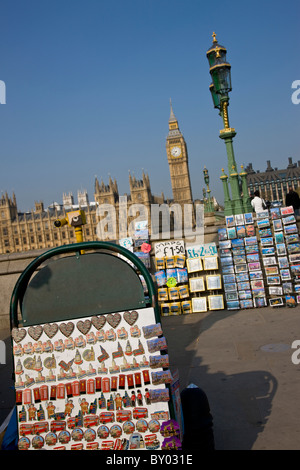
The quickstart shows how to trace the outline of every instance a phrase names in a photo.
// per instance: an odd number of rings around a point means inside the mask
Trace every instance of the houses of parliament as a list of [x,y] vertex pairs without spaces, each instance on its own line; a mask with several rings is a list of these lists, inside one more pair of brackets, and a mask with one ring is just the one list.
[[[35,208],[30,212],[18,212],[15,194],[10,197],[7,193],[3,194],[0,199],[0,254],[28,251],[38,249],[46,249],[67,244],[76,243],[74,228],[66,225],[60,228],[54,226],[55,220],[66,217],[67,212],[78,209],[84,210],[86,218],[86,223],[83,227],[83,240],[88,241],[99,240],[99,232],[97,228],[100,220],[97,209],[102,205],[109,204],[115,208],[117,228],[116,233],[120,233],[119,228],[119,209],[121,204],[126,204],[127,212],[133,204],[142,204],[147,210],[149,223],[151,204],[180,204],[183,208],[183,204],[193,204],[192,192],[189,171],[187,145],[179,128],[178,121],[174,114],[171,103],[169,123],[169,130],[166,140],[166,149],[169,166],[173,196],[173,200],[165,200],[163,193],[158,196],[152,194],[149,176],[143,172],[142,178],[138,179],[130,174],[129,179],[130,195],[119,196],[117,182],[110,177],[107,185],[96,178],[94,188],[94,201],[90,203],[86,191],[78,191],[78,205],[74,206],[73,194],[63,194],[63,205],[54,204],[45,210],[43,202],[35,202]],[[104,232],[101,239],[110,239]],[[130,218],[127,223],[131,223]]]

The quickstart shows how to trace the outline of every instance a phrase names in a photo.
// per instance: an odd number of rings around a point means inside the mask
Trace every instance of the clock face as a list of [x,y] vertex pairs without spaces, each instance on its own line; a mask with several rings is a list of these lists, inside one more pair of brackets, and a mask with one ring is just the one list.
[[176,147],[178,146],[174,147],[171,150],[171,155],[175,157],[179,157],[181,155],[181,151],[180,147]]

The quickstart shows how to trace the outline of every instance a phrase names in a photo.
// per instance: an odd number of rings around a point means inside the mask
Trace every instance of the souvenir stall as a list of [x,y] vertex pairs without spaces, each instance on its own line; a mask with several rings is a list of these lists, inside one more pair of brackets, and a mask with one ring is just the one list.
[[234,309],[270,306],[275,307],[284,305],[293,306],[300,302],[300,242],[293,207],[281,207],[263,211],[256,214],[250,213],[226,217],[226,227],[218,230],[219,241],[219,250],[226,304],[228,310]]
[[[160,316],[154,284],[144,264],[134,254],[122,247],[109,242],[88,242],[56,248],[48,251],[32,262],[19,278],[13,293],[11,303],[11,331],[13,347],[17,416],[18,446],[20,450],[35,449],[58,450],[141,450],[157,450],[181,449],[181,431],[175,411],[180,405],[175,401],[174,382],[169,367],[168,347],[160,321]],[[146,284],[148,298],[144,297]]]

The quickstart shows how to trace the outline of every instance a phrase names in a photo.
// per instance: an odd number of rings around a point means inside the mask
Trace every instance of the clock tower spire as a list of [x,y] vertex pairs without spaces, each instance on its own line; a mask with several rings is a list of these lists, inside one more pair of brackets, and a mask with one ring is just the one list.
[[170,98],[170,107],[169,130],[166,143],[166,148],[170,172],[170,173],[174,203],[178,203],[183,206],[185,204],[191,204],[193,203],[191,186],[188,163],[188,156],[186,143],[182,134],[179,128],[178,121],[174,113],[171,100]]

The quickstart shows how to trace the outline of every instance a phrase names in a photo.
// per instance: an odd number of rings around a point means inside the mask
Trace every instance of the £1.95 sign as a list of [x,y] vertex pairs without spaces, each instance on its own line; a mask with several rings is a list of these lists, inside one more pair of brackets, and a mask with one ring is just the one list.
[[217,254],[217,248],[215,243],[206,243],[208,244],[190,246],[186,248],[187,256],[189,258],[201,257],[212,256],[216,256]]

